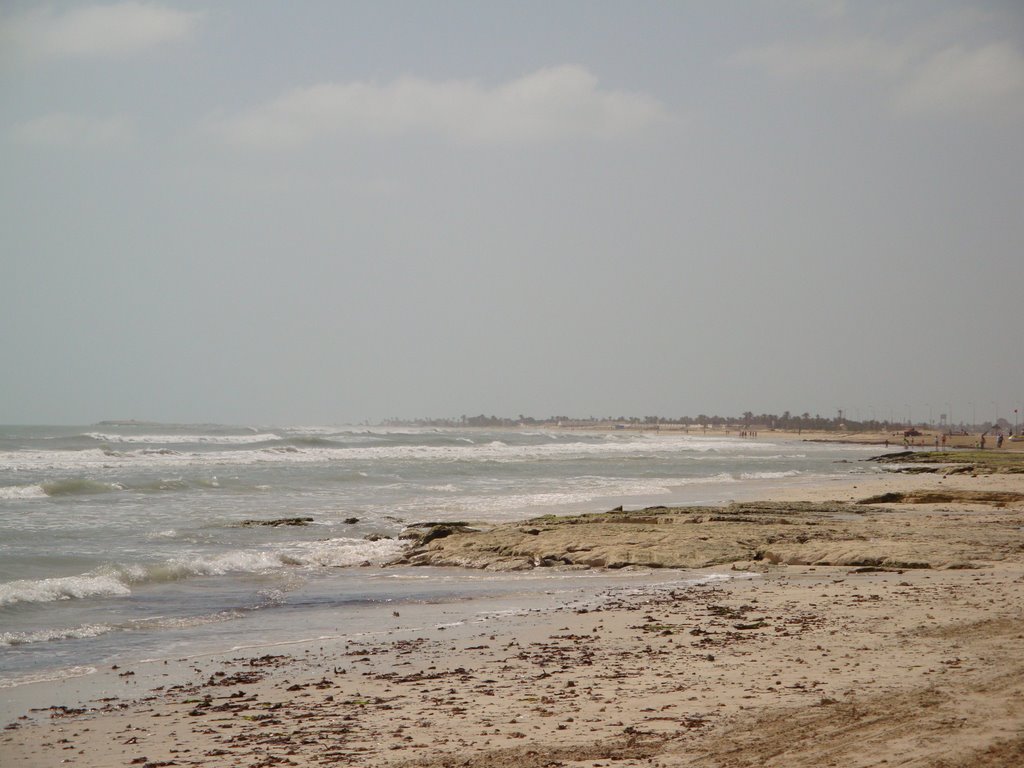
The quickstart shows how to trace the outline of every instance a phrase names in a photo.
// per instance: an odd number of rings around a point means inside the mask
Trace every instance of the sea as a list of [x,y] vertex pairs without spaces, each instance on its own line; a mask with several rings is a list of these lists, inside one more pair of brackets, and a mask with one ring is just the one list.
[[[877,448],[758,437],[708,436],[701,432],[612,430],[189,425],[113,422],[87,426],[0,426],[0,699],[16,702],[19,686],[88,675],[99,668],[318,638],[372,636],[403,610],[425,625],[499,618],[503,613],[583,599],[596,584],[613,589],[619,573],[544,569],[508,574],[453,569],[386,566],[402,552],[401,532],[410,524],[429,521],[504,522],[544,515],[603,511],[618,506],[719,504],[776,489],[877,471],[864,462]],[[310,518],[301,525],[265,525],[286,518]],[[684,576],[655,573],[651,579],[674,580]]]

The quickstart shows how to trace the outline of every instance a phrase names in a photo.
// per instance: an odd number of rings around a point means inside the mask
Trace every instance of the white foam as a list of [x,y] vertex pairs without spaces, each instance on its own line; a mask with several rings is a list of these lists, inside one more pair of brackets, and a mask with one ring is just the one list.
[[[778,453],[778,445],[748,442],[732,438],[698,438],[689,436],[645,435],[610,436],[593,440],[522,445],[512,445],[497,439],[486,444],[318,446],[270,446],[196,452],[165,452],[146,449],[120,452],[98,449],[51,451],[16,451],[0,453],[0,471],[54,471],[110,469],[238,466],[271,463],[289,464],[298,463],[413,461],[437,462],[506,463],[617,458],[699,457],[709,453],[721,458]],[[210,436],[209,442],[235,443],[258,442],[256,438],[279,439],[275,434],[248,436]],[[154,435],[131,438],[138,442],[156,441]],[[183,436],[158,436],[179,439]]]
[[10,486],[0,487],[0,500],[5,499],[20,499],[45,498],[47,494],[41,485],[24,485],[22,486]]
[[[671,487],[684,484],[689,481],[663,478],[632,479],[591,477],[565,478],[559,482],[559,490],[522,493],[488,493],[452,496],[444,489],[438,488],[434,491],[445,496],[420,496],[399,504],[388,505],[387,511],[407,517],[422,516],[443,517],[471,515],[475,518],[498,519],[504,516],[518,518],[525,509],[539,513],[545,509],[557,509],[585,504],[598,499],[613,497],[639,497],[669,494]],[[701,479],[707,482],[734,482],[730,475]]]
[[113,627],[103,624],[93,624],[73,628],[41,630],[33,632],[0,632],[0,646],[12,646],[66,639],[78,639],[96,637],[112,631]]
[[768,471],[764,472],[742,473],[740,477],[744,480],[778,479],[797,476],[801,473],[797,470],[791,470],[787,471],[778,471],[774,472]]
[[[751,461],[775,461],[787,459],[805,459],[807,454],[786,454],[774,453],[772,454],[733,454],[727,458],[734,460],[746,462]],[[697,461],[713,460],[720,460],[724,457],[721,455],[702,455],[693,457]]]
[[673,485],[677,485],[681,486],[726,483],[733,483],[738,481],[731,475],[725,472],[709,476],[689,478],[682,478],[673,481]]
[[89,666],[73,666],[65,669],[21,676],[16,678],[0,678],[0,688],[8,688],[44,682],[51,682],[96,674],[97,668]]
[[21,580],[0,584],[0,606],[10,605],[18,603],[36,603],[92,597],[123,596],[130,594],[130,590],[116,575],[85,575],[37,580]]
[[149,532],[144,535],[147,540],[152,540],[173,539],[178,538],[179,534],[177,530],[173,529],[167,529],[163,530]]
[[291,562],[279,552],[263,550],[250,551],[241,550],[226,552],[212,557],[192,556],[184,556],[173,559],[166,564],[147,569],[138,580],[159,581],[169,581],[194,576],[218,576],[230,573],[258,573],[278,569]]
[[191,576],[224,575],[230,573],[258,573],[277,570],[287,567],[342,567],[360,564],[367,561],[381,563],[399,553],[402,547],[400,542],[388,539],[372,542],[360,539],[344,538],[335,538],[321,541],[299,542],[275,549],[257,550],[236,550],[209,557],[185,557],[175,559],[163,566],[147,569],[142,573],[130,575],[131,580],[169,580]]
[[382,539],[375,542],[361,540],[340,538],[317,542],[309,542],[299,546],[298,559],[301,564],[322,567],[341,567],[357,565],[367,561],[381,563],[398,555],[402,548],[402,543],[394,540]]
[[199,444],[222,445],[248,444],[280,440],[280,435],[273,433],[262,433],[243,435],[221,435],[199,434],[184,435],[176,434],[157,434],[121,435],[94,432],[86,433],[86,437],[105,443],[144,444]]
[[349,433],[344,429],[334,426],[304,426],[300,425],[296,426],[287,427],[286,431],[289,436],[327,436]]
[[401,542],[385,539],[374,542],[359,539],[337,538],[324,541],[301,542],[275,549],[231,551],[212,556],[186,555],[171,559],[163,563],[147,565],[137,564],[113,566],[82,575],[36,580],[21,580],[0,584],[0,606],[22,603],[42,603],[64,600],[103,597],[120,597],[131,595],[131,585],[170,582],[192,577],[219,576],[234,573],[264,573],[291,567],[315,568],[352,566],[368,562],[380,564],[398,554],[402,548]]

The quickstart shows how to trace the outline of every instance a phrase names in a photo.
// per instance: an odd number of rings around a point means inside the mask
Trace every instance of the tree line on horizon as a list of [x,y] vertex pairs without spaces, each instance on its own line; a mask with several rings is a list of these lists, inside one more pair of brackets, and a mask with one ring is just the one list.
[[[744,412],[736,416],[706,415],[672,417],[654,416],[574,417],[559,415],[539,419],[521,414],[515,417],[502,417],[482,414],[473,416],[461,415],[457,417],[405,419],[391,418],[382,423],[387,426],[445,427],[449,428],[468,427],[492,427],[620,425],[636,428],[655,428],[661,425],[705,428],[780,429],[790,431],[808,430],[825,431],[892,431],[914,426],[908,422],[872,419],[858,421],[845,418],[841,412],[831,418],[809,413],[793,414],[788,410],[780,414]],[[927,426],[922,422],[915,422],[919,426]],[[1000,419],[996,426],[1002,426]]]

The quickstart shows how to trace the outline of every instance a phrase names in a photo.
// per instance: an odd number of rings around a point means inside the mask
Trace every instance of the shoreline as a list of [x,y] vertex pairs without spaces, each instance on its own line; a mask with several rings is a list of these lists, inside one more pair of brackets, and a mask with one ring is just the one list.
[[[898,450],[903,447],[903,427],[880,431],[876,430],[862,431],[807,429],[800,430],[752,426],[748,429],[737,425],[708,427],[693,425],[686,426],[674,424],[642,425],[617,425],[613,422],[603,424],[551,426],[555,431],[588,431],[607,432],[618,431],[663,434],[682,434],[694,437],[726,437],[747,439],[758,441],[783,440],[801,442],[879,446]],[[908,438],[907,448],[929,450],[935,448],[935,439],[939,440],[939,449],[979,449],[981,433],[974,432],[964,433],[929,427],[913,427],[920,434]],[[1001,447],[996,446],[996,431],[989,431],[986,435],[986,450],[1005,452],[1024,452],[1024,441],[1020,436],[1007,438]],[[944,434],[947,442],[941,442]]]
[[[1012,496],[1024,492],[1024,475],[916,474],[881,473],[768,493],[769,502],[852,502],[887,493],[942,492],[947,502],[873,504],[850,515],[795,517],[766,530],[771,539],[761,559],[736,559],[700,569],[638,571],[636,587],[626,588],[628,565],[621,587],[584,590],[597,605],[572,601],[474,624],[436,606],[403,606],[390,632],[357,640],[312,638],[308,643],[183,660],[160,669],[103,670],[113,692],[78,712],[63,699],[60,682],[36,689],[52,708],[0,726],[0,761],[23,766],[195,765],[524,766],[617,766],[874,765],[899,759],[903,765],[998,766],[1024,760],[1024,648],[1020,642],[1024,620],[1024,505]],[[758,549],[743,521],[679,521],[654,529],[712,544],[718,528]],[[619,521],[585,533],[576,523],[574,538],[627,535],[633,550],[645,543],[645,526]],[[933,567],[913,567],[895,557],[910,552]],[[1010,494],[1008,502],[979,502],[986,492]],[[853,563],[887,553],[894,559],[874,566]],[[450,536],[429,544],[450,547],[460,537]],[[703,584],[686,583],[687,578],[723,577]],[[676,584],[644,589],[643,580]]]

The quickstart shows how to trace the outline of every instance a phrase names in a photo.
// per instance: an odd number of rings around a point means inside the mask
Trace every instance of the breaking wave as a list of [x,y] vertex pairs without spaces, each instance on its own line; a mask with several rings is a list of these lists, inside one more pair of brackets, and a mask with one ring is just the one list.
[[21,486],[10,486],[0,487],[0,499],[17,499],[44,498],[48,495],[41,485],[23,485]]
[[279,435],[271,433],[235,435],[219,434],[151,434],[123,435],[93,432],[82,436],[104,444],[122,443],[127,444],[149,444],[172,445],[176,444],[215,445],[240,445],[258,443],[262,443],[279,439]]
[[[27,645],[32,643],[71,639],[80,639],[96,637],[114,630],[113,626],[102,624],[90,624],[77,627],[62,629],[50,629],[31,632],[0,632],[0,647],[9,646]],[[4,687],[1,683],[0,687]]]
[[[270,464],[402,461],[489,463],[523,463],[617,459],[701,458],[706,457],[748,459],[758,455],[769,459],[778,454],[778,446],[730,439],[681,436],[633,436],[603,435],[586,438],[530,440],[526,443],[514,443],[507,439],[475,443],[456,435],[417,436],[416,442],[403,435],[300,435],[283,437],[270,433],[246,435],[139,435],[120,438],[116,443],[143,444],[147,447],[112,450],[109,444],[82,449],[0,451],[0,470],[27,471],[81,471],[93,469],[184,468]],[[96,437],[112,437],[95,432]]]
[[48,481],[41,484],[41,488],[47,496],[64,496],[107,493],[124,490],[125,486],[115,482],[105,482],[83,478],[73,478],[64,480]]
[[96,597],[125,596],[130,594],[130,589],[120,578],[111,574],[83,574],[85,575],[34,580],[17,580],[0,585],[0,607],[20,603],[42,603],[63,600]]
[[0,584],[0,607],[22,603],[44,603],[74,599],[123,597],[131,594],[133,586],[163,583],[204,576],[219,576],[234,573],[264,573],[291,567],[318,568],[356,566],[367,562],[380,564],[398,554],[402,545],[394,540],[384,539],[374,542],[357,539],[338,538],[321,541],[301,542],[274,550],[233,551],[211,556],[197,556],[174,558],[158,564],[109,566],[81,575],[33,580],[21,580]]
[[[214,476],[187,479],[180,477],[117,481],[105,481],[81,477],[45,481],[36,484],[0,487],[0,500],[37,499],[114,493],[123,492],[154,493],[172,491],[184,491],[192,489],[214,489],[222,487],[222,482]],[[271,487],[265,484],[247,485],[232,479],[229,484],[235,490],[268,491]]]

